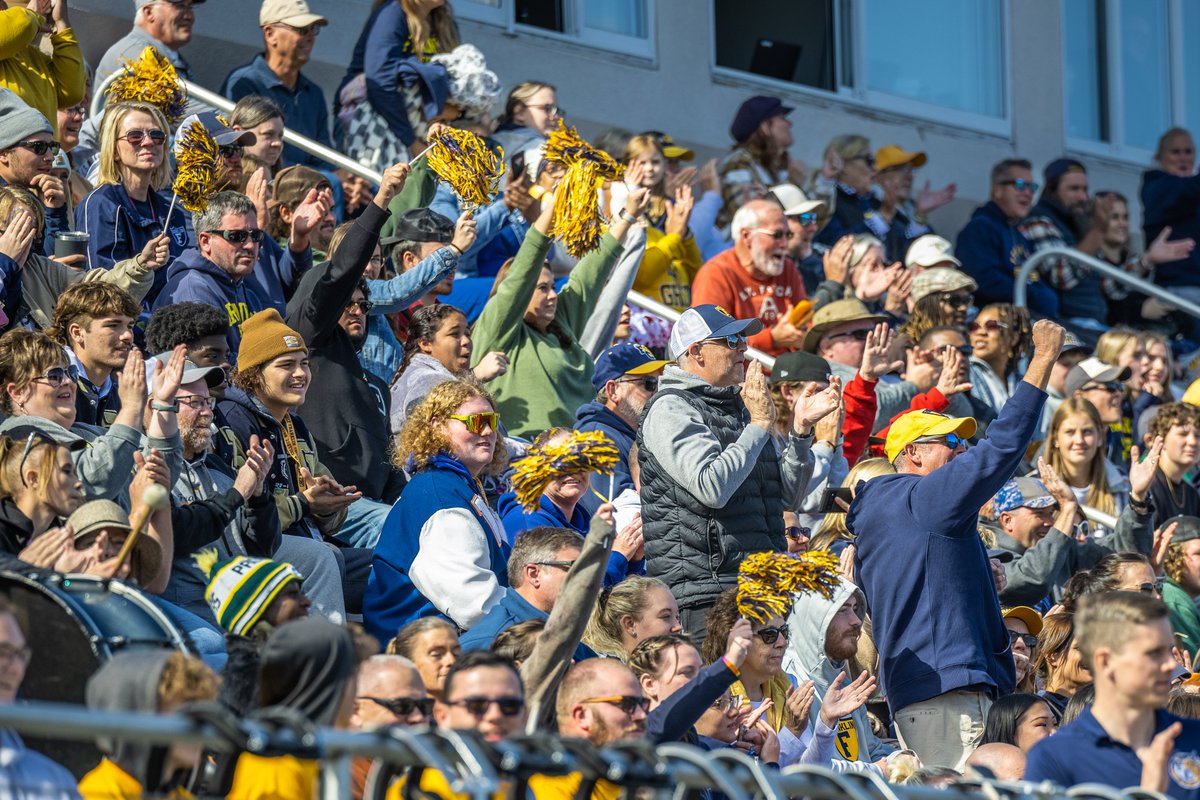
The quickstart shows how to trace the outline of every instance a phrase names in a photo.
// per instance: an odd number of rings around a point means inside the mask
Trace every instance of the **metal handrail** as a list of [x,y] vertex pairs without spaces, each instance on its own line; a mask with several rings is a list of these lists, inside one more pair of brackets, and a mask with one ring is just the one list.
[[1200,306],[1190,301],[1172,294],[1169,290],[1126,272],[1122,268],[1067,247],[1054,247],[1039,251],[1025,261],[1017,273],[1014,286],[1014,305],[1025,307],[1027,303],[1027,282],[1032,271],[1044,262],[1057,257],[1067,258],[1081,263],[1112,279],[1132,287],[1140,292],[1154,297],[1199,319],[1200,319]]

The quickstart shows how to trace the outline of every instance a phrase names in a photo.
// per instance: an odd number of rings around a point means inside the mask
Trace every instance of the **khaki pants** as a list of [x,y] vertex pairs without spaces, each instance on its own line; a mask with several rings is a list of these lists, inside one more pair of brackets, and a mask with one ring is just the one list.
[[978,745],[982,737],[987,714],[993,702],[986,694],[959,690],[947,693],[900,709],[893,717],[901,745],[916,752],[925,766],[943,766],[961,770],[966,760]]

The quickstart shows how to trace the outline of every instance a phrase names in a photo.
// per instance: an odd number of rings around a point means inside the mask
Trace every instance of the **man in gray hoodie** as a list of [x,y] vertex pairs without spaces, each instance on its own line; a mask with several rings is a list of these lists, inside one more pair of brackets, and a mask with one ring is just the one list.
[[[788,620],[789,633],[788,646],[782,666],[783,670],[801,681],[812,680],[814,684],[813,703],[809,713],[810,727],[814,727],[821,718],[822,699],[835,679],[847,683],[859,676],[850,673],[854,668],[850,661],[856,655],[866,606],[861,592],[851,583],[842,579],[829,600],[816,593],[800,593],[795,596],[795,604]],[[910,751],[901,750],[880,740],[872,731],[864,703],[851,713],[838,719],[831,766],[836,771],[875,772],[885,778],[890,778],[893,764],[905,757],[916,758]]]

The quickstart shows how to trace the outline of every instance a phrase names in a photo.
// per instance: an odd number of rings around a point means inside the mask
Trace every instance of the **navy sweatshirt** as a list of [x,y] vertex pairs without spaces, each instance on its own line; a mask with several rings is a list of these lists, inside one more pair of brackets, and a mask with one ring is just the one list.
[[[975,280],[979,287],[975,294],[976,305],[981,307],[991,303],[1009,303],[1013,302],[1015,277],[1019,269],[1032,252],[1032,247],[994,202],[989,201],[974,212],[970,221],[959,233],[955,247],[955,254],[963,264],[963,270]],[[1055,318],[1058,311],[1058,298],[1051,286],[1037,280],[1037,272],[1030,276],[1027,292],[1027,305],[1037,316]]]
[[[1189,238],[1200,239],[1200,176],[1180,177],[1154,168],[1144,173],[1140,193],[1143,209],[1143,229],[1147,248],[1167,225],[1172,228],[1171,240]],[[1155,283],[1167,287],[1200,285],[1200,248],[1196,248],[1186,259],[1156,265]]]
[[1022,381],[978,445],[927,475],[893,474],[859,484],[847,518],[848,528],[856,534],[855,573],[868,601],[881,665],[883,688],[892,712],[954,690],[983,691],[994,697],[1014,691],[1015,669],[985,546],[977,531],[979,510],[1003,485],[1018,468],[1037,427],[1046,393]]

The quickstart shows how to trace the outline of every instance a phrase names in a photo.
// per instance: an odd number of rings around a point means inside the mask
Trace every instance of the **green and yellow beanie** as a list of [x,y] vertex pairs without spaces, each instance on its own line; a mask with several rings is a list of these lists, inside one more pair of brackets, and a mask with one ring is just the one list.
[[215,548],[199,552],[194,559],[201,572],[209,578],[204,595],[219,625],[225,630],[236,635],[245,635],[260,621],[272,602],[291,581],[303,582],[303,575],[290,564],[259,558],[240,556],[220,561]]

